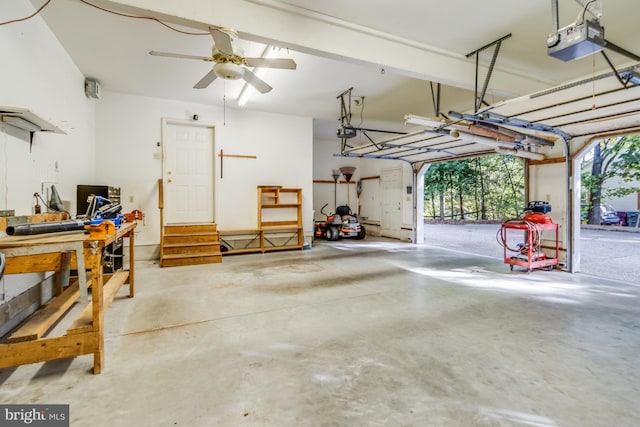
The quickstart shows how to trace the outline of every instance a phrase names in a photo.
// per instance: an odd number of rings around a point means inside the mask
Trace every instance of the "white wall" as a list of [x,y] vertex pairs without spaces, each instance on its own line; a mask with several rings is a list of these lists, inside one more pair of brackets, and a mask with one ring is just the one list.
[[[303,188],[303,218],[305,234],[310,235],[313,229],[312,212],[313,189],[312,184],[312,118],[287,116],[227,108],[226,113],[219,107],[109,92],[103,92],[103,96],[97,102],[97,171],[96,184],[107,184],[121,187],[123,209],[126,213],[137,208],[145,213],[145,224],[139,228],[136,245],[159,245],[160,235],[157,182],[162,176],[161,148],[157,144],[162,141],[161,126],[163,118],[188,121],[195,113],[199,116],[199,122],[213,125],[215,130],[216,176],[216,221],[220,229],[257,228],[257,185],[264,185]],[[220,177],[220,149],[229,154],[256,156],[256,159],[224,158],[223,178]]]
[[[406,162],[397,160],[367,159],[362,159],[362,172],[363,176],[382,176],[382,170],[402,169],[401,196],[401,227],[400,238],[403,240],[409,240],[412,235],[414,208],[413,198],[415,195],[415,189],[412,189],[413,195],[406,195],[406,186],[413,186],[413,172],[410,164]],[[369,181],[365,186],[362,195],[363,203],[369,204],[371,211],[366,210],[369,220],[380,221],[382,216],[382,202],[380,181]]]
[[[318,140],[314,142],[313,153],[313,180],[318,181],[333,181],[331,174],[333,169],[338,169],[342,166],[353,166],[357,167],[351,182],[356,182],[362,178],[381,177],[383,169],[393,169],[402,168],[402,228],[411,228],[413,220],[413,195],[407,195],[405,190],[407,186],[413,186],[413,176],[411,166],[405,162],[393,160],[384,160],[363,158],[337,157],[333,155],[340,153],[340,139],[332,140],[333,141]],[[380,223],[382,215],[382,202],[379,179],[366,179],[361,182],[363,187],[359,200],[356,192],[355,185],[338,184],[336,193],[337,205],[346,204],[348,200],[353,211],[358,213],[365,224],[370,223]],[[334,212],[334,183],[314,183],[314,201],[315,217],[318,221],[324,218],[319,212],[324,203],[329,203],[324,212]],[[368,225],[367,232],[371,230],[373,234],[377,234],[379,228]],[[402,231],[402,239],[408,239],[412,233],[408,231]],[[347,199],[347,186],[351,190]],[[342,176],[339,180],[345,180]]]
[[[84,77],[40,17],[37,16],[27,21],[0,26],[1,77],[0,82],[0,106],[30,109],[42,118],[64,130],[66,135],[41,132],[35,133],[31,148],[29,133],[0,122],[0,210],[14,210],[17,215],[33,214],[34,193],[42,191],[43,183],[54,183],[62,199],[69,202],[69,211],[75,212],[75,186],[77,182],[94,180],[95,139],[94,116],[94,103],[84,96]],[[6,276],[0,289],[0,307],[13,298],[41,282],[47,274],[36,274]],[[0,22],[31,15],[35,10],[29,1],[2,2],[0,9]],[[36,308],[38,304],[34,302],[27,310],[17,311],[27,307],[10,308],[12,320],[0,326],[0,336]],[[43,286],[41,294],[47,293]]]
[[[568,209],[567,202],[567,188],[566,167],[565,163],[556,163],[529,166],[529,196],[526,202],[533,201],[545,201],[551,204],[552,209],[549,215],[554,223],[558,224],[560,252],[560,262],[567,262],[567,256],[566,252],[568,233],[568,222],[567,213]],[[553,232],[546,231],[543,235],[543,244],[552,247],[555,245]]]
[[[0,27],[0,50],[2,57],[0,88],[0,106],[27,108],[65,131],[66,135],[39,132],[34,134],[33,145],[29,147],[29,133],[0,123],[0,210],[13,209],[18,216],[32,213],[34,192],[41,192],[42,182],[54,182],[62,200],[75,201],[75,183],[93,179],[95,150],[94,103],[84,96],[84,77],[38,15],[30,20]],[[28,1],[3,2],[0,12],[0,20],[4,21],[30,15],[34,10]],[[76,205],[71,205],[73,213]]]
[[[325,213],[335,213],[334,198],[334,187],[335,189],[335,201],[337,206],[346,205],[348,204],[354,212],[359,213],[358,198],[355,184],[362,176],[362,159],[342,157],[337,157],[333,155],[340,152],[340,140],[336,138],[335,140],[327,141],[316,141],[313,145],[313,180],[318,181],[331,181],[331,183],[314,183],[314,198],[313,202],[314,216],[316,220],[321,220],[325,218],[320,212],[323,205],[328,204],[325,209]],[[333,182],[332,171],[344,166],[352,166],[356,168],[349,184],[345,183],[345,178],[341,175],[336,186]]]

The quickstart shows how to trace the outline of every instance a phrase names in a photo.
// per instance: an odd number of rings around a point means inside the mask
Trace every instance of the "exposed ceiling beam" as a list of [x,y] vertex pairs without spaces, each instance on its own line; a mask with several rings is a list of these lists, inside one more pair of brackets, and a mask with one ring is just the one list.
[[[183,0],[179,2],[172,0],[96,0],[100,5],[146,16],[151,16],[170,22],[207,30],[210,25],[231,27],[237,30],[241,38],[248,40],[296,50],[301,52],[353,63],[368,64],[390,71],[416,78],[438,82],[470,90],[474,88],[475,63],[463,55],[376,30],[275,0],[252,0],[215,2],[208,0]],[[491,90],[498,95],[510,97],[538,91],[548,87],[552,82],[496,66],[493,73]],[[481,65],[483,72],[487,72],[487,65]]]

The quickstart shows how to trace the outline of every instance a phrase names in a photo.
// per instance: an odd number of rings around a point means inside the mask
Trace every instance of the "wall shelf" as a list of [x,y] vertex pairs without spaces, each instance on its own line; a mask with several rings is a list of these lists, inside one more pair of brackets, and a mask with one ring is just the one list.
[[[36,114],[29,109],[14,107],[0,106],[0,121],[5,122],[10,125],[14,126],[33,132],[50,132],[62,134],[67,134],[64,131]],[[33,128],[29,129],[18,126],[11,123],[12,118],[21,119],[33,125]]]

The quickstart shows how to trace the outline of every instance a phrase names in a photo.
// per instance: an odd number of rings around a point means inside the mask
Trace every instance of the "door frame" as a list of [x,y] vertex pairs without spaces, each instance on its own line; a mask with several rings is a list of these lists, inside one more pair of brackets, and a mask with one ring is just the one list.
[[[402,165],[396,168],[387,168],[381,170],[380,179],[381,202],[380,235],[392,238],[401,239],[402,235],[403,213],[403,201],[402,197],[403,195],[402,191],[404,178]],[[399,176],[400,186],[399,184],[398,200],[400,205],[399,218],[399,222],[397,230],[390,228],[384,228],[390,224],[385,224],[385,174],[391,174],[396,172]]]
[[[212,132],[212,148],[213,158],[211,159],[212,179],[213,220],[215,223],[217,216],[217,202],[216,198],[217,194],[216,163],[215,155],[216,151],[216,125],[209,122],[204,122],[182,119],[169,118],[163,117],[161,120],[161,139],[160,143],[161,151],[161,176],[163,191],[167,188],[166,176],[165,175],[167,169],[166,160],[167,153],[165,147],[168,134],[168,127],[172,125],[176,125],[203,128],[211,128]],[[162,227],[166,226],[166,215],[162,215]],[[164,197],[164,209],[166,210],[167,199]]]

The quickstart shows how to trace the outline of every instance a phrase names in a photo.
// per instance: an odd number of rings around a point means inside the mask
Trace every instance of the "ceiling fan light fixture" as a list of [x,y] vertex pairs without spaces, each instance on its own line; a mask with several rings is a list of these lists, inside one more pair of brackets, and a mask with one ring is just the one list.
[[[237,104],[241,107],[245,105],[254,93],[255,89],[251,84],[245,83],[238,97]],[[267,45],[261,56],[263,58],[277,58],[279,55],[279,50],[275,47]],[[264,77],[267,72],[267,68],[259,68],[255,71],[255,75],[260,78]]]
[[241,79],[244,75],[244,69],[243,67],[230,62],[226,62],[222,63],[216,63],[213,68],[216,75],[221,78],[229,80],[236,80]]

